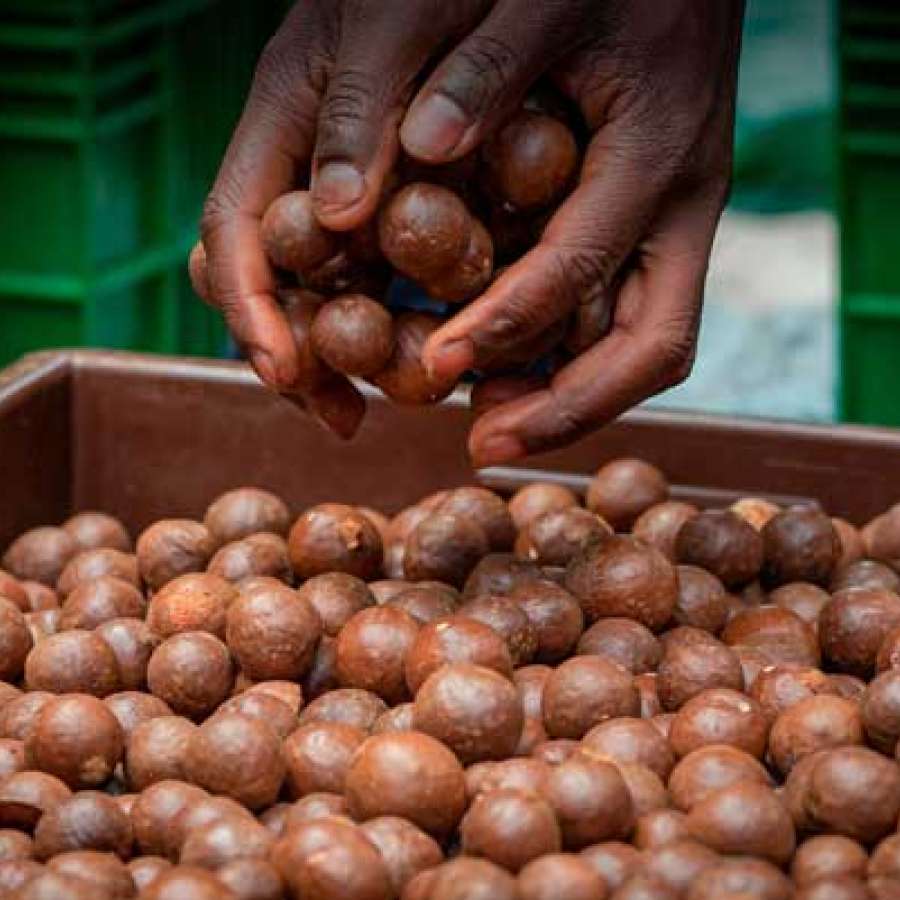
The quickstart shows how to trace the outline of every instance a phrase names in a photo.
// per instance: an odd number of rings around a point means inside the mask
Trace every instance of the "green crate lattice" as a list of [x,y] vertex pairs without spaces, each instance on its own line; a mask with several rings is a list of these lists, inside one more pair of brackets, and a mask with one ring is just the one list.
[[842,0],[840,7],[839,47],[840,67],[840,126],[838,134],[841,295],[839,314],[841,377],[839,401],[841,417],[848,421],[900,425],[900,400],[895,387],[900,379],[900,260],[896,248],[900,224],[900,7],[890,0]]
[[275,20],[249,0],[135,0],[127,4],[102,0],[70,0],[38,5],[22,0],[0,0],[0,189],[5,201],[0,218],[5,239],[0,248],[0,362],[41,346],[94,345],[218,356],[224,348],[224,331],[219,316],[191,295],[183,261],[195,237],[200,206],[243,100],[256,57]]

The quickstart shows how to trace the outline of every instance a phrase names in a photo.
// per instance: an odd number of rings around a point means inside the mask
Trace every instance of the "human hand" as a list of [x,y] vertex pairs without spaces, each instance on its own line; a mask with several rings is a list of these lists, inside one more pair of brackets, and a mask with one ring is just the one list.
[[262,380],[316,414],[345,438],[355,431],[364,413],[364,401],[348,379],[338,375],[311,383],[296,346],[286,314],[278,300],[276,277],[263,249],[260,230],[263,214],[274,199],[302,185],[309,169],[318,220],[330,230],[347,231],[360,226],[374,215],[386,175],[392,170],[399,150],[398,129],[418,76],[440,48],[453,45],[476,26],[492,4],[489,0],[414,0],[389,5],[377,0],[298,1],[261,56],[248,100],[206,204],[201,227],[208,268],[207,300],[221,308],[230,330]]
[[[613,332],[556,376],[549,388],[495,408],[476,422],[470,446],[477,463],[497,462],[572,439],[683,375],[689,366],[709,245],[726,190],[741,3],[737,0],[680,0],[662,11],[650,0],[638,2],[477,0],[419,0],[396,6],[362,0],[320,4],[299,2],[263,56],[248,103],[206,207],[203,226],[213,293],[263,381],[288,393],[302,393],[315,412],[348,435],[362,416],[362,404],[348,380],[338,377],[323,385],[305,386],[291,332],[275,297],[275,280],[260,243],[259,222],[270,201],[294,187],[310,166],[318,220],[334,231],[353,229],[371,217],[398,152],[398,128],[407,153],[432,163],[462,157],[513,110],[536,78],[548,71],[579,105],[594,133],[578,189],[550,223],[539,246],[499,279],[484,297],[441,329],[427,345],[426,359],[442,384],[508,349],[527,344],[582,302],[613,307]],[[439,67],[405,113],[418,74],[437,53],[464,39]]]
[[[683,380],[691,369],[702,302],[703,284],[715,228],[727,194],[731,161],[734,104],[743,4],[740,0],[698,0],[543,3],[532,0],[500,0],[482,24],[441,64],[415,98],[400,131],[405,151],[435,164],[463,156],[502,119],[539,75],[549,74],[560,89],[578,104],[592,134],[577,188],[549,222],[538,245],[504,273],[487,292],[437,331],[425,347],[425,362],[438,380],[451,379],[535,338],[581,305],[590,318],[609,320],[609,330],[537,391],[533,379],[503,379],[502,401],[475,420],[469,448],[476,465],[496,464],[571,442],[644,399]],[[478,399],[492,396],[490,380],[478,388]]]

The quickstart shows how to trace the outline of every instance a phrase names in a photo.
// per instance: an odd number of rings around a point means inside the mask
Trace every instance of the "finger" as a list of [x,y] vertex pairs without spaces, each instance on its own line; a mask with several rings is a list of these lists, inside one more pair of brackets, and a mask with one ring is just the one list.
[[617,292],[614,285],[609,289],[599,287],[584,297],[572,313],[564,342],[565,349],[573,355],[579,355],[597,343],[609,330],[611,326],[614,299]]
[[263,381],[277,389],[295,388],[298,373],[295,349],[289,328],[275,298],[276,281],[260,241],[260,224],[264,211],[274,199],[294,186],[295,176],[309,158],[312,147],[317,99],[298,60],[294,34],[285,37],[276,37],[263,55],[246,105],[205,206],[201,227],[212,293],[223,312],[230,331]]
[[340,231],[358,227],[374,214],[386,175],[394,166],[399,146],[398,129],[416,77],[447,35],[453,34],[487,3],[483,0],[449,3],[439,0],[413,4],[359,3],[346,5],[336,59],[321,106],[313,165],[312,189],[316,214],[323,226]]
[[591,349],[556,374],[548,388],[490,411],[475,423],[469,441],[470,452],[478,465],[493,465],[532,453],[567,444],[652,395],[685,379],[693,362],[706,268],[718,209],[679,215],[672,226],[642,252],[641,264],[625,278],[618,296],[612,332]]
[[264,382],[279,390],[298,407],[309,412],[345,439],[356,431],[365,411],[365,401],[349,381],[338,377],[316,385],[302,385],[294,336],[276,296],[277,283],[261,243],[260,226],[263,214],[273,200],[294,187],[312,152],[317,96],[305,80],[305,71],[296,67],[304,42],[297,30],[299,19],[294,15],[294,28],[269,46],[259,66],[248,101],[207,204],[202,225],[209,281],[214,304],[220,307],[235,338]]
[[366,402],[364,397],[351,381],[344,376],[334,372],[331,376],[321,381],[307,392],[307,405],[311,412],[331,431],[343,439],[348,440],[354,436],[364,417],[366,409]]
[[538,245],[507,270],[482,297],[465,308],[431,337],[425,349],[425,364],[436,380],[458,378],[464,371],[489,365],[493,357],[505,355],[514,347],[529,342],[565,316],[584,298],[607,289],[655,215],[665,186],[663,177],[649,174],[641,155],[611,150],[624,139],[621,126],[614,125],[594,138],[583,167],[580,184],[549,222]]
[[364,416],[366,405],[365,399],[347,377],[330,369],[315,355],[311,343],[311,326],[324,298],[304,289],[289,288],[280,290],[278,295],[285,312],[297,350],[303,388],[301,392],[288,395],[289,399],[299,407],[309,412],[333,432],[347,440],[354,435]]
[[471,412],[476,418],[482,416],[490,409],[498,407],[519,397],[528,395],[546,386],[548,378],[538,375],[525,375],[521,376],[508,375],[485,379],[474,384],[471,390],[469,400]]
[[209,276],[207,258],[202,242],[198,240],[190,252],[188,260],[188,272],[192,288],[199,298],[209,305],[218,307],[213,295]]
[[482,23],[444,60],[417,95],[405,117],[400,132],[404,148],[411,155],[424,161],[438,163],[457,159],[471,151],[487,133],[511,114],[532,84],[578,36],[577,24],[583,19],[575,7],[586,6],[582,0],[570,0],[566,3],[539,3],[523,4],[517,0],[501,0]]

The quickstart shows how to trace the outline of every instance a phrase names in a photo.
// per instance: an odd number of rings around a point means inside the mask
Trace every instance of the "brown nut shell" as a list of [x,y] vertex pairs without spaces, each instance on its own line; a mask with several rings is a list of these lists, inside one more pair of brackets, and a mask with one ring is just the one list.
[[75,541],[83,551],[105,547],[128,553],[132,551],[132,541],[127,529],[119,519],[106,513],[95,511],[84,511],[70,517],[61,526]]
[[564,846],[569,849],[580,849],[603,841],[622,839],[630,832],[634,822],[634,810],[631,795],[617,767],[611,763],[582,756],[569,759],[552,769],[541,792],[556,813],[562,834]]
[[281,752],[286,764],[286,786],[291,797],[300,798],[313,793],[343,793],[346,775],[357,749],[367,737],[366,732],[353,726],[338,722],[315,722],[296,729],[283,743]]
[[541,565],[566,566],[580,552],[590,545],[602,541],[612,535],[612,529],[597,515],[578,506],[547,512],[530,521],[519,533],[515,545],[516,554]]
[[126,747],[125,764],[126,780],[132,790],[141,791],[158,782],[167,780],[182,781],[187,778],[187,763],[188,743],[197,726],[187,719],[177,716],[160,716],[139,724],[129,736]]
[[482,596],[463,604],[458,611],[458,616],[477,620],[494,629],[505,641],[509,649],[514,666],[518,667],[529,663],[536,653],[538,646],[537,632],[526,613],[514,599],[506,597]]
[[103,576],[114,576],[140,589],[141,584],[136,557],[132,554],[109,548],[103,547],[89,550],[82,550],[70,559],[61,573],[55,588],[60,598],[65,598],[78,586]]
[[762,758],[766,750],[769,725],[761,707],[756,701],[737,691],[719,688],[704,691],[691,698],[677,712],[672,722],[669,739],[672,749],[678,756],[682,757],[703,746],[725,744],[736,747],[757,758]]
[[755,579],[762,568],[764,557],[763,540],[758,532],[743,519],[730,510],[707,510],[688,520],[679,531],[676,541],[676,554],[679,562],[705,569],[715,575],[729,589],[739,587]]
[[130,816],[136,844],[143,853],[149,855],[166,856],[171,840],[171,831],[174,821],[186,806],[205,796],[205,792],[200,788],[180,780],[163,780],[147,787],[139,794],[132,807]]
[[561,834],[553,809],[544,799],[532,793],[510,789],[500,789],[477,795],[460,825],[462,849],[466,855],[485,858],[513,872],[517,872],[530,861],[545,854],[557,852],[561,849]]
[[32,637],[27,625],[25,617],[19,607],[10,600],[0,597],[0,680],[7,682],[19,681],[25,668],[26,662],[33,645]]
[[900,804],[900,772],[895,762],[865,747],[845,746],[829,750],[816,761],[811,770],[805,804],[808,815],[817,828],[851,837],[863,843],[874,843],[896,828]]
[[144,618],[147,605],[141,593],[135,586],[115,576],[105,575],[82,583],[71,591],[63,604],[59,624],[59,630],[83,629],[92,630],[110,620],[118,618]]
[[632,528],[633,536],[658,549],[671,561],[676,561],[676,540],[681,527],[690,519],[697,515],[699,511],[696,506],[681,501],[667,500],[649,507],[636,519]]
[[166,583],[151,599],[147,611],[147,625],[163,639],[185,632],[206,631],[222,639],[225,633],[225,620],[228,608],[238,595],[236,589],[228,582],[214,574],[203,572],[182,575]]
[[119,618],[106,621],[96,628],[95,634],[103,640],[111,650],[117,662],[119,678],[119,685],[122,690],[142,690],[146,684],[147,669],[151,655],[161,641],[157,635],[153,633],[142,619],[134,618]]
[[226,544],[216,551],[207,568],[208,572],[234,584],[239,584],[252,578],[264,576],[273,577],[287,584],[292,583],[293,577],[286,542],[282,536],[269,532],[260,532]]
[[303,275],[315,269],[336,253],[339,247],[339,237],[321,227],[315,214],[312,196],[309,191],[297,190],[282,195],[272,202],[264,213],[260,228],[260,236],[267,255],[275,266]]
[[228,646],[244,673],[254,680],[284,679],[295,680],[302,678],[311,666],[322,631],[321,619],[309,602],[297,592],[277,582],[267,585],[243,589],[227,611],[225,633]]
[[427,375],[422,358],[423,349],[428,338],[442,325],[442,320],[432,314],[410,311],[399,314],[394,321],[394,350],[390,359],[383,369],[372,378],[372,382],[395,403],[402,405],[418,406],[436,403],[448,396],[454,388],[453,384],[436,385]]
[[350,376],[371,377],[383,369],[392,355],[394,339],[392,318],[383,305],[361,294],[349,294],[329,300],[319,307],[311,326],[311,344],[314,353],[334,370]]
[[43,708],[25,742],[26,759],[29,766],[56,776],[75,790],[101,786],[109,779],[124,753],[124,733],[116,718],[103,701],[89,695],[71,694],[56,699]]
[[136,552],[140,574],[146,584],[154,591],[180,575],[202,571],[217,548],[217,541],[205,525],[191,519],[169,519],[156,522],[141,533],[136,544]]
[[485,759],[502,759],[513,754],[520,738],[524,717],[515,687],[509,680],[491,669],[466,663],[455,663],[444,666],[429,676],[416,693],[413,716],[416,729],[430,735],[450,747],[465,764]]
[[285,536],[290,524],[290,513],[285,503],[275,493],[254,487],[241,487],[224,493],[215,499],[206,510],[203,522],[220,545],[239,540],[261,532],[267,532]]
[[631,674],[616,663],[603,657],[579,656],[562,663],[550,676],[544,688],[542,703],[543,724],[550,737],[580,739],[592,728],[603,721],[622,716],[638,716],[640,711],[640,699]]
[[411,533],[406,541],[403,561],[405,577],[411,581],[438,580],[460,588],[479,559],[487,553],[489,548],[487,535],[480,525],[459,515],[437,512],[423,520]]
[[419,625],[409,614],[397,608],[382,606],[362,610],[354,615],[341,630],[337,638],[336,672],[342,686],[370,690],[392,705],[409,698],[403,665],[417,637]]
[[99,896],[107,897],[111,900],[127,900],[138,893],[130,872],[124,863],[111,854],[90,850],[84,851],[70,851],[59,855],[48,862],[48,869],[59,874],[71,876],[92,887]]
[[782,511],[769,520],[761,532],[764,545],[765,560],[762,575],[767,584],[783,584],[796,581],[803,581],[815,584],[827,584],[841,554],[840,539],[829,517],[813,507],[799,507]]
[[29,831],[33,829],[44,815],[72,796],[71,790],[59,779],[54,776],[36,771],[22,771],[10,775],[0,783],[0,826]]
[[888,590],[875,588],[854,588],[837,591],[819,616],[819,639],[824,659],[840,671],[867,677],[875,668],[879,648],[888,634],[900,626],[900,595]]
[[163,700],[177,713],[193,719],[203,719],[224,701],[230,693],[234,682],[234,672],[230,653],[223,643],[207,632],[187,632],[172,636],[155,649],[148,663],[147,678],[151,693]]
[[472,221],[464,203],[450,190],[437,185],[419,182],[407,185],[394,194],[382,210],[379,219],[379,241],[381,249],[388,261],[399,271],[413,280],[426,280],[439,276],[462,260],[468,248]]
[[863,744],[864,732],[859,705],[851,700],[826,694],[820,694],[800,701],[782,712],[773,723],[769,736],[769,756],[775,767],[783,773],[787,773],[803,757],[817,751],[844,745]]
[[483,155],[491,188],[504,202],[519,210],[539,209],[559,200],[569,186],[578,166],[578,148],[572,133],[565,123],[552,116],[528,110],[520,110],[485,145]]
[[40,860],[47,860],[61,853],[78,850],[94,850],[114,853],[124,860],[131,855],[133,840],[132,823],[128,816],[110,796],[96,791],[82,791],[61,802],[42,817],[35,830],[35,857]]
[[82,630],[71,630],[48,636],[36,644],[26,659],[25,670],[25,681],[29,690],[46,691],[53,693],[85,693],[101,698],[116,691],[120,685],[117,660],[109,646],[96,633]]
[[376,604],[372,592],[363,580],[355,576],[342,572],[328,572],[313,577],[307,580],[299,590],[299,595],[312,605],[321,619],[324,634],[335,637],[354,614],[365,608]]
[[569,656],[579,639],[584,628],[584,615],[579,604],[573,596],[561,586],[546,580],[530,580],[514,588],[509,594],[510,598],[520,605],[534,628],[538,640],[534,658],[536,662],[553,664]]
[[420,872],[438,865],[443,862],[444,857],[439,844],[431,837],[407,820],[393,816],[382,816],[369,820],[361,825],[361,830],[378,850],[386,866],[393,890],[399,897],[406,885]]
[[627,531],[642,513],[651,507],[668,499],[669,485],[661,471],[645,461],[631,458],[623,458],[609,462],[598,470],[588,488],[585,505],[604,519],[617,531]]
[[446,664],[457,663],[471,663],[492,669],[507,677],[511,677],[513,670],[511,655],[503,638],[491,627],[474,619],[455,617],[445,620],[438,620],[422,627],[407,654],[405,665],[405,677],[410,690],[414,695],[430,675]]
[[579,506],[579,500],[575,493],[568,487],[551,482],[531,482],[517,490],[509,500],[508,509],[518,532],[526,527],[531,521],[546,513]]
[[465,777],[461,765],[451,751],[438,741],[422,733],[410,731],[381,734],[371,737],[360,747],[347,773],[345,791],[349,809],[355,819],[363,821],[379,816],[398,816],[408,820],[430,834],[441,837],[448,835],[458,823],[466,807]]
[[301,714],[299,720],[301,725],[319,721],[342,722],[368,732],[380,716],[387,711],[388,707],[382,699],[372,692],[355,688],[337,688],[323,694],[307,705]]
[[670,619],[678,598],[678,581],[675,567],[657,550],[629,537],[615,537],[597,545],[592,545],[572,560],[566,574],[566,587],[578,600],[588,622],[593,622],[602,617],[618,616],[635,619],[653,630],[662,628]]
[[795,848],[795,831],[791,817],[771,788],[750,782],[742,782],[714,792],[695,804],[688,814],[687,827],[695,839],[722,854],[744,854],[768,860],[778,865],[783,865],[790,860]]
[[54,587],[63,569],[70,559],[81,549],[69,533],[62,528],[50,527],[39,527],[28,530],[15,539],[8,547],[0,563],[11,575],[22,581],[31,580]]
[[285,775],[285,765],[281,755],[278,736],[265,724],[238,713],[222,712],[208,720],[190,736],[187,757],[188,775],[193,782],[211,792],[231,797],[254,811],[275,803]]
[[364,580],[371,580],[379,576],[382,563],[383,551],[380,534],[368,518],[354,508],[342,504],[324,503],[309,509],[298,518],[292,527],[288,539],[289,551],[292,565],[298,577],[304,579],[330,571],[339,571],[354,575]]

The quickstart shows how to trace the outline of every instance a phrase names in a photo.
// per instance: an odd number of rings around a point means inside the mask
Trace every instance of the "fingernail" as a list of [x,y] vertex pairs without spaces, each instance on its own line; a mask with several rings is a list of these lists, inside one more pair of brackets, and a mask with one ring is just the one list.
[[314,182],[314,198],[317,205],[332,211],[344,210],[358,202],[364,194],[365,182],[361,173],[349,163],[333,162],[325,164],[317,173]]
[[458,377],[474,365],[474,346],[470,339],[464,338],[449,341],[437,347],[435,351],[425,360],[426,373],[430,381],[442,383]]
[[278,379],[277,368],[273,358],[267,351],[257,348],[251,348],[248,354],[251,365],[262,381],[268,386],[274,388],[278,388]]
[[526,450],[523,444],[516,438],[510,435],[501,434],[488,437],[473,448],[472,454],[475,465],[479,467],[484,467],[496,465],[517,459],[525,455]]
[[410,111],[401,129],[401,139],[408,152],[423,158],[445,158],[459,145],[472,123],[467,114],[451,98],[439,93],[434,93]]

